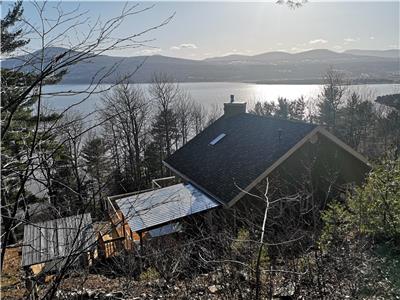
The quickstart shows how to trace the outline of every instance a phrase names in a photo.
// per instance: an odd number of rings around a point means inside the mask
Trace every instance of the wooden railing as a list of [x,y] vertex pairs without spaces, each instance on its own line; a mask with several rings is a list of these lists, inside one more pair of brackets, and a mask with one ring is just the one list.
[[162,182],[171,181],[169,182],[175,183],[176,177],[174,176],[171,176],[167,177],[159,178],[151,180],[152,186],[152,188],[148,189],[131,192],[107,197],[107,201],[106,205],[109,211],[110,211],[116,214],[117,210],[115,206],[114,201],[118,199],[135,195],[155,190],[156,189],[162,188],[171,185],[169,184],[162,184]]
[[[154,179],[152,181],[152,188],[155,189],[166,187],[160,184],[161,182],[170,181],[174,182],[176,178],[175,176],[168,176],[170,177],[166,177]],[[169,185],[165,185],[167,186]]]

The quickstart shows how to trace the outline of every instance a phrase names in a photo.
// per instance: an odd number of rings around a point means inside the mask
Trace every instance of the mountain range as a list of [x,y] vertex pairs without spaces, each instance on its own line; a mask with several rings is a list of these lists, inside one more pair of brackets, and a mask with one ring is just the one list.
[[[102,55],[92,58],[87,62],[82,62],[69,67],[68,72],[63,78],[61,84],[82,84],[90,82],[95,74],[99,76],[114,65],[120,63],[115,72],[106,78],[103,82],[108,83],[114,82],[120,76],[131,72],[142,65],[131,79],[132,82],[149,82],[153,74],[159,72],[169,73],[179,82],[208,82],[222,81],[268,83],[319,83],[322,76],[329,67],[342,71],[347,77],[361,83],[390,82],[400,82],[400,50],[348,50],[344,52],[336,52],[325,49],[317,49],[298,53],[276,52],[269,52],[256,55],[232,55],[195,60],[170,57],[160,55],[146,56],[120,57]],[[16,67],[38,53],[34,53],[18,57],[10,58],[1,61],[1,67],[11,69]],[[65,49],[56,47],[46,49],[45,56],[47,60],[52,59],[65,51]],[[28,66],[21,69],[25,71],[33,71],[32,67]]]

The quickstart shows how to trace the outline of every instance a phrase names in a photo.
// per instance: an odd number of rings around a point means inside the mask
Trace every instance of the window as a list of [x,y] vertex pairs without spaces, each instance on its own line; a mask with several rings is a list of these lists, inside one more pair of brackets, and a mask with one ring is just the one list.
[[210,145],[214,145],[216,144],[227,135],[223,133],[219,135],[214,139],[210,142]]

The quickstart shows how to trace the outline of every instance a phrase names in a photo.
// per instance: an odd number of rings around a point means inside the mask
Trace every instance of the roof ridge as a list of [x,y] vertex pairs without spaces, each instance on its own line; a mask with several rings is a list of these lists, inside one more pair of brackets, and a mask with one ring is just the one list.
[[319,126],[318,124],[310,123],[302,120],[288,119],[281,118],[277,117],[270,115],[272,116],[262,115],[258,115],[250,112],[248,113],[241,113],[232,117],[238,116],[241,115],[246,115],[258,118],[264,119],[268,119],[276,121],[290,122],[291,123],[307,125],[316,126],[314,127]]

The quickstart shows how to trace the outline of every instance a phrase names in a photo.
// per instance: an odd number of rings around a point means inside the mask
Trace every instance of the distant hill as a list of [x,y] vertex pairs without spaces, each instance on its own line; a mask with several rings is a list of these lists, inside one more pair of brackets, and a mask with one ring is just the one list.
[[399,59],[400,57],[400,49],[380,50],[369,50],[351,49],[353,50],[348,50],[344,52],[346,53],[356,55],[376,56],[377,57],[395,58]]
[[292,54],[285,52],[269,52],[251,56],[241,55],[231,55],[220,57],[211,58],[205,59],[205,61],[212,62],[239,62],[237,61],[248,62],[267,63],[276,62],[293,62],[312,61],[316,62],[322,60],[351,60],[357,58],[356,56],[350,54],[344,53],[339,53],[332,51],[324,49],[316,49]]
[[[318,49],[293,54],[284,52],[269,52],[251,56],[243,55],[233,55],[196,60],[185,59],[156,55],[150,56],[118,57],[103,55],[93,58],[89,62],[81,63],[71,66],[63,79],[62,83],[67,84],[88,83],[97,72],[101,73],[119,62],[118,71],[108,77],[102,82],[107,83],[113,82],[121,75],[131,72],[144,63],[131,80],[135,82],[149,82],[154,72],[163,72],[170,73],[179,81],[184,82],[225,81],[258,82],[298,82],[317,83],[328,68],[332,66],[336,69],[343,71],[348,77],[366,82],[398,82],[400,77],[398,65],[399,59],[399,50],[380,51],[370,50],[351,50],[341,53],[323,49]],[[22,56],[1,61],[1,68],[14,68],[20,66],[21,62],[32,59],[32,54]],[[47,60],[53,59],[66,50],[62,48],[48,48],[45,56]],[[32,67],[24,67],[23,71],[33,71]]]

